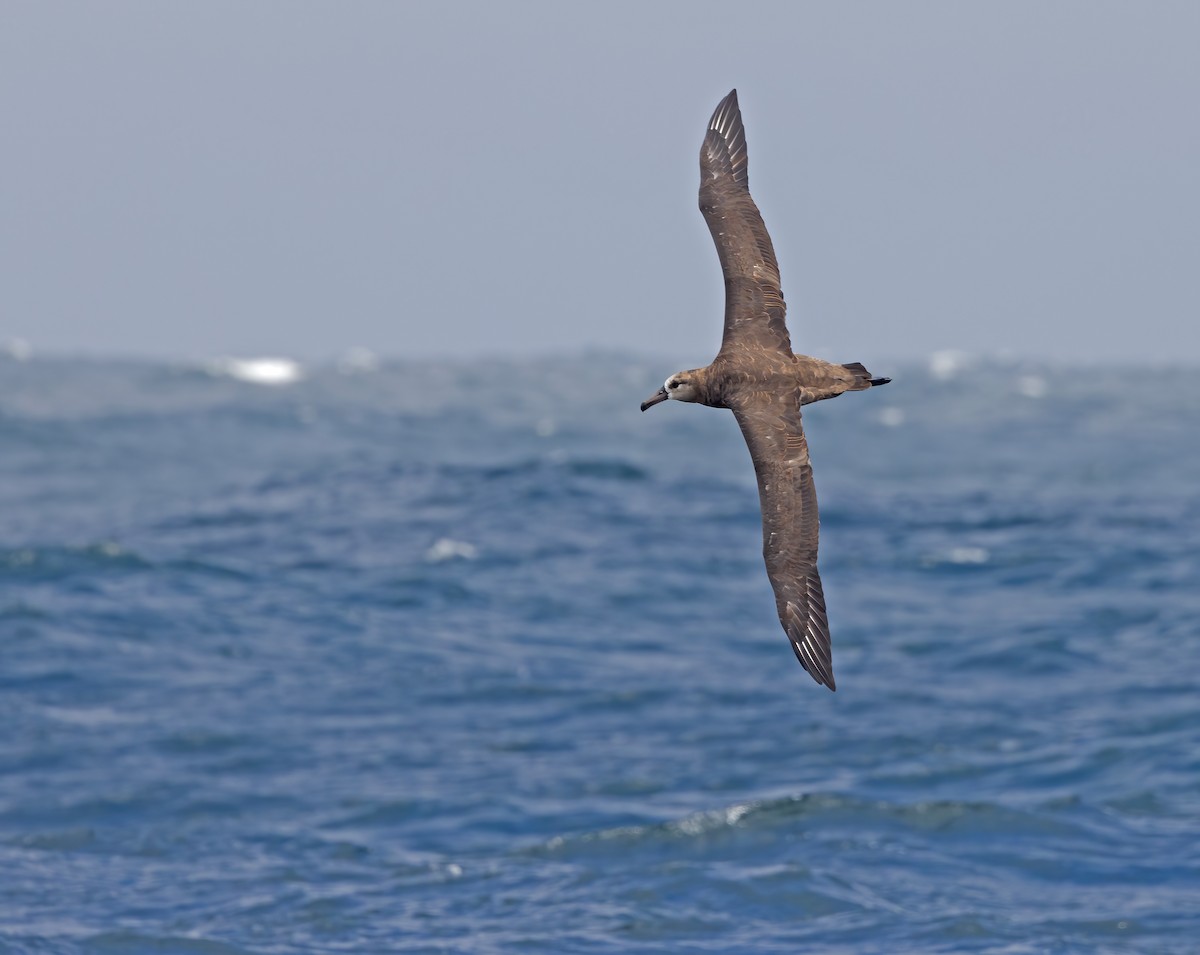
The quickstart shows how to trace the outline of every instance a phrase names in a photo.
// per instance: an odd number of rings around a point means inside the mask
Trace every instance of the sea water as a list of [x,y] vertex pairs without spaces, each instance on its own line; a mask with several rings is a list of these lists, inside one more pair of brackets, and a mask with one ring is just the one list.
[[0,951],[49,953],[614,952],[905,953],[1192,953],[1200,951],[1200,381],[1189,368],[1072,368],[935,356],[933,362],[871,366],[894,383],[804,410],[821,509],[821,556],[839,690],[832,695],[800,669],[779,626],[764,569],[754,473],[731,414],[672,402],[640,415],[638,406],[680,362],[610,355],[523,361],[168,364],[55,360],[0,356]]

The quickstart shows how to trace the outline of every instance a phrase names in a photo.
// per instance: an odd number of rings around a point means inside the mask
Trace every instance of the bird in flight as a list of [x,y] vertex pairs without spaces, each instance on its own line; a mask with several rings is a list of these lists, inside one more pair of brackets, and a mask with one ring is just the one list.
[[778,267],[770,236],[748,189],[746,138],[735,89],[719,103],[710,120],[700,154],[701,180],[698,203],[714,239],[724,276],[726,295],[723,341],[716,357],[708,367],[676,372],[640,406],[642,411],[669,399],[731,409],[741,429],[755,467],[763,522],[763,554],[781,622],[799,662],[815,681],[835,691],[827,613],[817,564],[819,525],[817,502],[800,408],[805,404],[886,384],[891,379],[872,377],[861,363],[837,364],[792,352]]

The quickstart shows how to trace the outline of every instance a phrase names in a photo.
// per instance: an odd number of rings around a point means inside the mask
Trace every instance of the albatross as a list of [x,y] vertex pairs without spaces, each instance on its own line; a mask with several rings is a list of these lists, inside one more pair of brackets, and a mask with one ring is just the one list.
[[766,226],[748,188],[746,139],[735,89],[719,103],[710,120],[700,154],[701,180],[698,203],[714,240],[724,276],[726,295],[722,344],[716,357],[708,367],[676,372],[640,407],[643,412],[667,399],[732,410],[746,442],[756,471],[763,526],[763,553],[780,620],[798,660],[815,681],[835,691],[828,618],[817,563],[819,529],[818,506],[800,408],[806,404],[886,384],[891,379],[872,377],[861,363],[837,364],[793,352],[786,321],[778,264]]

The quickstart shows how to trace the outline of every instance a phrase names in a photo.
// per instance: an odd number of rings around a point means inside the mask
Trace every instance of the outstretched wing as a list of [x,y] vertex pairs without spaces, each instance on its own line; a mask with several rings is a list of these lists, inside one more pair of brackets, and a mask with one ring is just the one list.
[[801,664],[817,682],[836,690],[832,669],[830,636],[822,587],[817,567],[819,527],[818,509],[806,439],[802,427],[798,395],[772,395],[760,392],[732,408],[750,451],[758,481],[763,524],[763,552],[769,578],[775,594],[779,619]]
[[726,303],[722,349],[755,347],[780,352],[790,358],[793,354],[785,320],[786,308],[780,286],[779,270],[771,241],[762,218],[748,190],[746,139],[735,89],[722,100],[712,115],[700,154],[701,178],[699,205],[715,242],[725,279]]

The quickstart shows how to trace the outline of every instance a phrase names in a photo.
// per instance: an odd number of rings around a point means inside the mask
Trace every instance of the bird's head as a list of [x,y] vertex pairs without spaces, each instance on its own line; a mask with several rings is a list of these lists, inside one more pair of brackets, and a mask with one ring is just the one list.
[[703,383],[701,374],[698,370],[678,372],[669,377],[661,388],[640,405],[643,412],[655,405],[668,399],[689,402],[699,402],[703,400]]

